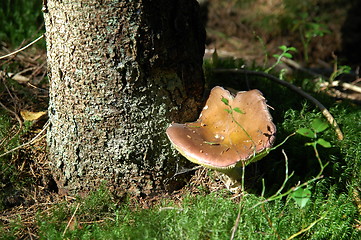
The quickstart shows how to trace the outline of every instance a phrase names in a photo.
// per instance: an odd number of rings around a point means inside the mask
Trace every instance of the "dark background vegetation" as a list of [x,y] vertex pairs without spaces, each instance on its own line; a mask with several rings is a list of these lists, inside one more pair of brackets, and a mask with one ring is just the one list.
[[36,38],[40,34],[44,32],[43,13],[40,11],[42,7],[42,0],[23,1],[25,0],[1,0],[0,17],[1,30],[0,33],[0,40],[3,44],[7,44],[13,49],[17,47],[25,41],[28,41]]

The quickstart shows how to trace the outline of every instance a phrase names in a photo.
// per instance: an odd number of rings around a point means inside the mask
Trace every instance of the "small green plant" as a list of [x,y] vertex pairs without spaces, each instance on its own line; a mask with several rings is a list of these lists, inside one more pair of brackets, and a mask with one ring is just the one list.
[[297,205],[301,208],[305,207],[307,203],[310,199],[311,195],[311,191],[307,187],[305,188],[299,188],[290,194],[290,195]]
[[317,145],[321,145],[322,147],[329,148],[332,146],[331,143],[322,138],[318,138],[317,134],[321,133],[322,132],[327,129],[329,125],[325,122],[319,118],[315,118],[312,122],[311,124],[311,128],[301,128],[296,131],[297,133],[301,135],[312,139],[314,141],[304,144],[307,146],[312,146],[315,152],[315,154],[318,160],[322,170],[326,167],[327,164],[323,165],[321,160],[317,149]]
[[268,73],[278,65],[281,61],[283,57],[286,58],[290,59],[294,56],[289,52],[295,52],[297,51],[296,48],[292,47],[288,47],[284,45],[277,47],[283,52],[280,54],[274,54],[273,57],[276,58],[276,62],[270,67],[265,70],[266,73]]
[[[284,193],[282,192],[290,178],[291,178],[294,173],[288,174],[288,160],[286,155],[284,153],[285,157],[286,167],[285,180],[283,184],[279,190],[272,196],[267,199],[267,201],[273,201],[282,198],[286,196],[290,196],[300,208],[303,208],[310,199],[311,195],[311,192],[308,186],[308,184],[320,178],[321,175],[324,168],[321,162],[321,172],[315,178],[308,181],[294,188],[290,189]],[[231,115],[233,121],[242,129],[252,142],[255,148],[256,145],[252,138],[239,122],[235,119],[233,113],[235,112],[241,114],[245,113],[237,107],[235,108],[229,105],[229,100],[223,97],[221,100],[228,108],[224,110]],[[315,132],[322,132],[329,126],[320,120],[316,119],[313,122],[312,126]],[[244,180],[245,166],[243,166],[242,174],[241,187],[241,191],[244,192]],[[288,136],[282,143],[271,149],[272,150],[276,149],[284,143],[288,138]],[[317,140],[321,142],[318,144],[324,144],[325,140],[321,139]],[[304,129],[304,131],[300,130],[301,132],[305,132],[309,133],[310,129]],[[264,194],[265,187],[262,192],[262,197]],[[287,49],[284,49],[285,53],[287,53]],[[260,204],[264,204],[261,201]]]
[[[244,114],[244,111],[243,111],[237,107],[233,108],[230,104],[229,106],[229,100],[223,97],[222,98],[221,100],[228,108],[225,109],[226,113],[227,112],[231,115],[232,119],[242,130],[245,133],[252,143],[254,150],[254,154],[255,156],[255,151],[256,145],[252,138],[249,134],[244,128],[234,117],[233,112],[235,112],[239,114]],[[245,164],[243,164],[242,167],[241,186],[241,191],[244,192],[244,186],[245,168]]]
[[351,69],[351,67],[346,65],[344,65],[338,66],[336,61],[334,68],[334,71],[333,72],[329,78],[329,82],[331,83],[339,76],[343,74],[347,74],[350,73]]
[[238,126],[243,130],[248,137],[249,137],[253,144],[255,144],[252,139],[252,138],[244,128],[239,122],[235,120],[233,113],[234,112],[241,114],[244,114],[244,112],[240,109],[237,107],[233,108],[230,104],[229,106],[229,100],[223,97],[222,97],[221,101],[229,108],[223,109],[231,115],[232,119],[237,125]]
[[[321,179],[324,168],[324,166],[321,166],[321,170],[318,175],[307,181],[296,186],[291,188],[284,192],[285,187],[287,182],[290,180],[294,173],[288,174],[288,158],[284,151],[282,150],[285,157],[285,178],[283,183],[276,193],[271,196],[267,198],[264,198],[265,187],[264,180],[262,180],[263,186],[261,197],[256,204],[251,207],[247,209],[244,209],[245,199],[250,195],[246,194],[244,199],[240,201],[238,215],[233,230],[231,240],[235,234],[238,227],[239,220],[251,212],[255,211],[260,205],[264,218],[266,219],[271,230],[275,236],[280,239],[280,227],[273,223],[275,222],[270,218],[270,213],[266,211],[266,204],[270,204],[272,201],[275,204],[279,203],[284,197],[292,198],[296,204],[300,208],[305,208],[311,197],[311,184],[317,180]],[[327,213],[323,213],[323,215],[312,222],[306,227],[303,226],[303,228],[294,233],[286,239],[292,239],[308,231],[318,223],[325,218],[326,214]],[[283,208],[291,208],[291,205],[289,205],[289,201],[286,201]],[[303,213],[308,210],[303,210],[302,214]],[[295,211],[294,207],[291,211]],[[303,218],[302,215],[298,217]],[[265,199],[262,201],[261,199]]]
[[278,16],[281,27],[284,30],[290,31],[294,33],[299,35],[303,48],[303,55],[305,63],[309,63],[309,47],[311,43],[314,38],[324,36],[330,32],[329,27],[323,22],[329,22],[327,12],[322,12],[321,15],[318,9],[320,5],[322,5],[321,1],[317,1],[305,0],[301,2],[296,0],[283,0],[284,8],[285,9],[284,13]]
[[[260,201],[251,208],[247,210],[249,211],[261,205],[266,218],[269,219],[269,217],[266,213],[264,209],[264,204],[270,202],[274,201],[279,200],[285,197],[289,197],[293,199],[296,204],[299,208],[304,208],[311,198],[311,183],[312,183],[322,178],[322,174],[327,164],[323,164],[319,156],[317,149],[318,144],[324,147],[331,147],[331,144],[327,141],[321,138],[317,138],[317,134],[323,132],[328,128],[328,124],[320,119],[316,118],[311,122],[311,128],[300,128],[295,132],[310,138],[314,140],[314,141],[304,144],[307,146],[314,146],[315,154],[319,162],[321,168],[320,172],[316,176],[309,180],[296,186],[291,188],[284,192],[285,187],[287,183],[292,177],[294,173],[288,174],[288,158],[284,151],[282,150],[285,157],[285,178],[283,183],[276,193],[262,201]],[[306,231],[307,231],[317,223],[326,217],[324,215],[313,222],[306,228],[302,229],[298,232],[292,235],[290,239],[295,237]],[[264,197],[265,188],[264,179],[263,182],[263,188],[261,196]],[[240,206],[237,218],[240,218],[241,211],[242,207]],[[268,220],[269,224],[271,228],[274,228],[272,221]],[[275,230],[275,234],[278,235],[277,231]]]
[[303,49],[304,59],[307,64],[309,60],[309,54],[308,56],[309,49],[309,45],[314,37],[321,37],[330,32],[328,28],[325,24],[320,23],[317,19],[313,22],[310,18],[308,13],[301,13],[301,17],[300,19],[295,21],[295,24],[293,28],[294,31],[299,31],[300,37],[303,45]]
[[326,122],[318,118],[316,118],[312,121],[311,126],[311,128],[301,128],[296,131],[297,133],[302,134],[300,135],[313,139],[317,139],[313,142],[305,144],[307,145],[311,145],[311,146],[319,144],[324,147],[328,148],[331,147],[331,144],[325,140],[321,138],[317,138],[317,134],[322,132],[328,128],[329,126]]

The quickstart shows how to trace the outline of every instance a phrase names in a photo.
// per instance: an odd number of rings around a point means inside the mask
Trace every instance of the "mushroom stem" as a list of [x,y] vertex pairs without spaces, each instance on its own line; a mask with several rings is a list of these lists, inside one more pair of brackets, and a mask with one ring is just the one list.
[[217,170],[223,173],[229,177],[229,178],[235,182],[242,183],[242,179],[244,167],[242,166],[237,166],[235,167],[230,169],[224,170]]
[[283,145],[290,137],[295,135],[296,133],[294,132],[286,137],[282,142],[277,145],[270,148],[255,156],[246,162],[242,161],[232,168],[224,169],[216,169],[219,171],[225,174],[230,178],[235,181],[242,183],[244,182],[244,172],[245,166],[249,165],[250,163],[255,162],[261,159],[267,155],[273,150],[274,150]]

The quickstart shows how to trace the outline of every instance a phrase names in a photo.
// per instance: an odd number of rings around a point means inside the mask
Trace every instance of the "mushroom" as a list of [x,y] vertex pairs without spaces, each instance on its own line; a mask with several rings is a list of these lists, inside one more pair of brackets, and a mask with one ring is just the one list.
[[273,144],[275,139],[276,128],[269,113],[265,98],[259,90],[254,90],[243,92],[238,92],[235,96],[221,87],[217,86],[212,89],[209,97],[197,121],[183,124],[173,123],[167,128],[166,133],[172,144],[182,155],[192,162],[224,173],[234,180],[239,181],[241,177],[242,168],[250,163],[257,161],[267,155]]

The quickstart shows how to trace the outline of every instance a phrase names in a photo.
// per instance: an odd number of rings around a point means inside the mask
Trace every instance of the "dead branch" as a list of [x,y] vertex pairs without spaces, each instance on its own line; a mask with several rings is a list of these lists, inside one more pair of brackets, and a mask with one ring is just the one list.
[[349,83],[345,83],[340,81],[334,81],[330,83],[328,82],[324,82],[319,85],[322,87],[341,87],[346,90],[351,90],[356,92],[361,93],[361,87],[359,87],[355,85]]

